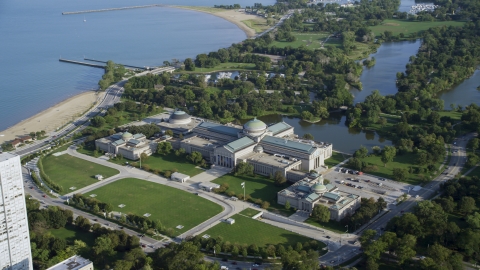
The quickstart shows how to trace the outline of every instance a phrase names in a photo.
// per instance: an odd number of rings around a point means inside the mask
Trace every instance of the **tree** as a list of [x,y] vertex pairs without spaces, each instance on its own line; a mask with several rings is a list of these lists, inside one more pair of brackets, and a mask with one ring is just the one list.
[[167,141],[158,143],[157,148],[157,153],[162,155],[166,155],[170,153],[173,148],[173,147],[170,142],[165,142]]
[[359,158],[360,159],[365,158],[368,154],[368,149],[364,146],[362,145],[359,149],[355,151],[354,156],[355,158]]
[[469,215],[467,216],[466,221],[470,228],[476,229],[480,229],[480,214],[477,212],[473,213],[475,214]]
[[285,204],[285,209],[288,210],[289,210],[291,206],[289,201],[287,200]]
[[276,171],[274,177],[275,184],[278,186],[281,186],[285,184],[286,183],[286,179],[284,175],[280,171]]
[[172,130],[169,129],[165,131],[165,135],[167,135],[171,137],[173,137],[174,134]]
[[190,71],[194,71],[195,69],[195,65],[192,59],[191,58],[187,58],[184,62],[185,68],[185,70]]
[[116,252],[114,251],[114,247],[111,240],[107,235],[104,235],[99,237],[95,239],[95,244],[92,249],[94,254],[95,254],[98,261],[96,262],[100,262],[104,263],[106,259],[107,258],[113,256]]
[[236,167],[235,170],[235,174],[238,175],[248,175],[252,176],[254,173],[254,168],[252,164],[245,162],[239,162]]
[[201,153],[197,151],[193,151],[190,155],[188,155],[187,159],[191,161],[192,163],[197,164],[201,162],[203,158]]
[[316,204],[313,209],[312,213],[312,217],[313,217],[318,220],[316,221],[323,222],[328,222],[330,219],[330,212],[328,208],[327,207],[320,204]]
[[475,199],[471,197],[465,196],[461,198],[461,199],[458,206],[460,211],[464,213],[465,214],[469,214],[473,212],[476,208]]
[[92,124],[92,126],[99,128],[103,126],[106,122],[104,118],[100,116],[96,116],[94,117],[90,120]]
[[480,145],[480,140],[478,138],[474,138],[470,140],[468,144],[468,147],[472,149],[474,153],[479,147]]
[[396,148],[392,146],[385,146],[382,152],[381,160],[384,164],[385,168],[387,163],[393,161],[394,158],[396,154]]
[[313,135],[309,133],[305,133],[303,136],[304,139],[310,140],[314,140],[314,136]]
[[393,176],[394,180],[399,181],[405,181],[407,179],[408,175],[409,174],[407,169],[405,168],[394,168],[393,171]]

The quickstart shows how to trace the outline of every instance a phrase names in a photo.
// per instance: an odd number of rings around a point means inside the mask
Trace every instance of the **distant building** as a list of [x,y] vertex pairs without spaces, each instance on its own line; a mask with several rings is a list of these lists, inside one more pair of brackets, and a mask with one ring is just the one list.
[[293,208],[311,213],[315,205],[318,204],[326,206],[330,211],[330,218],[333,220],[339,221],[348,215],[352,215],[360,206],[361,200],[361,196],[340,191],[335,185],[330,184],[324,185],[322,175],[315,178],[310,176],[299,181],[287,188],[277,193],[277,203],[283,205],[288,201]]
[[89,260],[77,255],[75,255],[47,269],[48,270],[94,270],[93,263]]
[[21,165],[19,156],[8,153],[2,153],[0,156],[0,251],[0,269],[5,270],[20,270],[33,269],[29,233],[27,217]]
[[132,134],[128,132],[122,132],[114,134],[108,137],[97,139],[95,142],[95,146],[100,149],[108,153],[116,155],[120,154],[124,157],[131,160],[138,160],[142,153],[149,155],[156,151],[156,146],[157,144],[146,139],[146,137],[142,134]]

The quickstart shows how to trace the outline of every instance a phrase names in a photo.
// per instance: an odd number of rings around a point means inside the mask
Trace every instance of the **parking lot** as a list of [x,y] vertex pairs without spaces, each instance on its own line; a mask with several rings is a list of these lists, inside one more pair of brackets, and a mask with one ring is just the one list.
[[376,199],[382,196],[388,203],[394,203],[398,197],[406,193],[407,193],[413,196],[418,192],[413,191],[413,185],[403,183],[371,175],[358,175],[352,170],[341,168],[339,167],[325,175],[325,178],[331,181],[342,191],[352,193],[360,196],[364,198],[368,198],[372,197]]

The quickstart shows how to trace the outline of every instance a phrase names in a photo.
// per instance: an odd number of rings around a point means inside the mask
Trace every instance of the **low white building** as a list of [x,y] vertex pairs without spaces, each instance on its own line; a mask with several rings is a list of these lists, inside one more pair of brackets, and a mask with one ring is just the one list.
[[235,219],[231,218],[229,218],[225,220],[226,223],[231,225],[235,223]]
[[94,270],[93,263],[89,260],[77,255],[75,255],[47,269],[48,270]]
[[213,183],[209,182],[203,182],[205,183],[201,183],[200,182],[199,187],[202,189],[206,191],[207,191],[211,192],[213,189],[220,188],[220,185],[218,184]]
[[183,183],[189,179],[191,178],[189,177],[191,176],[187,175],[181,173],[175,172],[171,174],[171,180],[181,182],[179,183]]

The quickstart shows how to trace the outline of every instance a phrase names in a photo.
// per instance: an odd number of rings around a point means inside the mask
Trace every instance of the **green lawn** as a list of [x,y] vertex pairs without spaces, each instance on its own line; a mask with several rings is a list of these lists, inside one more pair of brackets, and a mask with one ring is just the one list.
[[327,168],[331,168],[342,162],[352,156],[336,152],[333,152],[331,157],[330,158],[325,160],[325,165],[329,167]]
[[[271,244],[273,245],[280,244],[295,246],[297,242],[305,243],[305,242],[313,240],[306,237],[259,221],[240,215],[244,213],[240,211],[240,214],[233,215],[231,218],[235,219],[235,223],[231,225],[223,222],[211,228],[202,234],[201,235],[207,234],[214,238],[220,235],[226,241],[230,241],[231,243],[248,244],[246,245],[255,244],[259,247],[264,247]],[[320,250],[326,245],[320,242]]]
[[252,217],[259,213],[260,213],[260,211],[250,208],[248,208],[242,211],[242,215],[244,215],[248,217]]
[[[411,167],[418,167],[418,164],[416,164],[416,155],[412,153],[408,153],[401,155],[397,155],[392,162],[387,163],[386,168],[382,161],[380,156],[376,156],[372,155],[363,159],[367,164],[372,165],[376,165],[378,168],[378,170],[373,172],[367,172],[370,174],[378,176],[384,178],[393,179],[393,168],[404,168],[408,170],[410,166]],[[418,185],[422,182],[418,174],[409,174],[408,178],[404,182],[410,184]],[[425,173],[426,176],[435,176],[441,172],[437,171],[437,174],[431,173]],[[438,169],[443,160],[434,165]]]
[[84,242],[91,248],[94,244],[95,240],[95,236],[94,234],[90,232],[86,232],[78,229],[77,228],[76,226],[67,224],[65,228],[55,229],[50,229],[49,232],[54,236],[65,240],[69,243],[73,243],[74,240],[80,240]]
[[320,223],[311,217],[306,220],[305,219],[305,223],[321,228],[338,233],[343,234],[347,233],[346,232],[346,227],[338,222],[333,220],[329,220],[329,221],[325,223],[323,222]]
[[462,113],[457,111],[440,111],[438,112],[441,117],[446,116],[448,116],[452,118],[452,120],[455,120],[460,121],[461,119]]
[[451,21],[444,21],[424,22],[403,20],[396,19],[386,20],[382,22],[382,24],[374,26],[369,27],[378,38],[382,32],[383,33],[386,31],[391,31],[393,34],[395,36],[401,33],[404,33],[406,37],[411,33],[421,32],[433,27],[446,26],[463,26],[465,22]]
[[[103,202],[110,203],[114,206],[114,210],[125,214],[130,213],[142,216],[146,213],[151,213],[150,220],[160,220],[162,224],[168,228],[173,228],[176,233],[173,234],[178,235],[188,230],[214,216],[222,211],[222,207],[212,202],[194,194],[159,184],[143,180],[132,178],[125,178],[94,190],[85,195],[96,194],[97,199]],[[124,208],[119,208],[120,203],[126,205]],[[185,226],[181,229],[175,229],[179,225]]]
[[270,44],[271,47],[284,48],[288,46],[292,47],[293,48],[297,48],[303,45],[304,46],[311,49],[316,49],[321,48],[321,45],[324,40],[329,36],[329,34],[325,32],[326,33],[307,34],[303,33],[294,32],[292,33],[296,38],[296,40],[292,42],[284,41],[275,41]]
[[[167,155],[154,154],[148,157],[147,160],[142,162],[142,166],[147,165],[154,170],[159,170],[161,173],[167,170],[171,171],[175,170],[181,173],[186,174],[190,176],[194,176],[204,171],[195,167],[197,166],[187,161],[186,156],[177,156],[172,153]],[[125,165],[125,161],[126,162],[132,163],[133,161],[125,159],[120,160],[110,160],[111,162],[116,163],[121,165]]]
[[241,184],[243,182],[245,182],[245,194],[251,196],[252,198],[259,199],[272,203],[276,202],[276,196],[279,191],[286,187],[281,187],[275,186],[274,181],[267,177],[261,176],[249,177],[251,176],[235,176],[232,174],[228,174],[211,181],[218,184],[228,183],[229,187],[227,191],[232,191],[236,194],[244,194]]
[[71,191],[69,188],[73,186],[79,189],[99,181],[93,177],[97,174],[101,174],[105,179],[119,173],[118,170],[107,167],[87,161],[65,154],[64,154],[57,157],[53,155],[49,155],[42,159],[43,168],[46,175],[48,175],[53,182],[63,187],[63,191],[62,194],[70,193]]
[[218,65],[212,68],[202,68],[196,67],[194,71],[182,71],[179,73],[209,73],[219,71],[229,71],[250,70],[256,70],[255,68],[255,64],[253,63],[241,63],[228,62],[224,63],[221,63]]
[[259,17],[258,19],[254,19],[246,20],[242,21],[246,26],[254,30],[255,30],[256,33],[261,33],[266,30],[270,28],[270,26],[266,24],[266,19],[264,18]]

